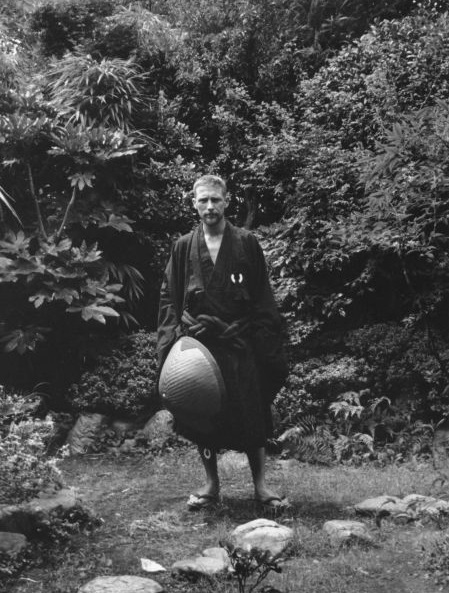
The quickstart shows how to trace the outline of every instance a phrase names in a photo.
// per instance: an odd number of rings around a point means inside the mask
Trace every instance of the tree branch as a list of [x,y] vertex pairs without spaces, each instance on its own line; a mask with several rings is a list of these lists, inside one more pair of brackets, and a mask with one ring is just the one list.
[[68,217],[68,215],[75,201],[76,193],[76,184],[73,188],[71,198],[66,208],[62,222],[56,234],[56,239],[59,240],[61,236],[67,221]]

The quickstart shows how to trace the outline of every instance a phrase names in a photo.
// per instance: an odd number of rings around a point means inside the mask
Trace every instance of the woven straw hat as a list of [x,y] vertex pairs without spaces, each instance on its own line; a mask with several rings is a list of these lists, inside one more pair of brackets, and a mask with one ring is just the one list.
[[172,413],[176,420],[202,433],[210,433],[213,429],[213,419],[222,409],[225,392],[225,384],[218,364],[210,352],[201,342],[190,336],[183,336],[172,347],[165,361],[161,371],[159,382],[159,392],[166,408]]

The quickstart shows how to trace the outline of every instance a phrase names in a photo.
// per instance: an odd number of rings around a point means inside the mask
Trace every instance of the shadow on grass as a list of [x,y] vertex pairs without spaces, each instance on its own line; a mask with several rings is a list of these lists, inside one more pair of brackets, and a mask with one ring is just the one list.
[[330,502],[323,502],[315,503],[310,501],[304,502],[291,502],[287,508],[279,510],[275,509],[265,509],[253,500],[224,497],[217,506],[200,512],[204,513],[204,520],[210,525],[223,522],[225,520],[233,524],[239,524],[251,521],[258,518],[264,518],[273,520],[282,523],[287,523],[298,520],[310,527],[316,526],[317,524],[322,525],[324,521],[335,519],[341,519],[349,517],[346,509]]

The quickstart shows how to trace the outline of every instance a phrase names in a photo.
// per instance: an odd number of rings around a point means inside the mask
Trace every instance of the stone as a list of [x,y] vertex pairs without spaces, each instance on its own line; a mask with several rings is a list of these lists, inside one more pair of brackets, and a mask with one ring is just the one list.
[[232,531],[230,537],[231,542],[234,546],[246,549],[253,548],[258,548],[265,551],[268,550],[274,555],[282,554],[293,539],[293,531],[291,528],[281,525],[274,521],[269,519],[259,518],[239,526]]
[[141,565],[142,569],[146,572],[154,573],[161,572],[166,572],[166,569],[160,564],[150,559],[145,558],[141,558]]
[[346,520],[331,520],[324,523],[322,530],[330,536],[332,543],[337,544],[341,544],[356,541],[364,543],[373,543],[373,538],[364,523],[356,521]]
[[230,560],[228,555],[225,549],[220,547],[211,547],[213,548],[208,548],[204,550],[203,549],[202,556],[214,558],[221,560],[228,566],[231,566]]
[[117,437],[123,438],[126,434],[130,434],[134,435],[137,431],[142,429],[143,423],[138,421],[117,419],[111,423],[110,427],[115,433]]
[[108,426],[109,422],[108,417],[102,414],[92,413],[80,415],[72,429],[70,431],[66,441],[69,447],[70,452],[72,455],[81,454],[85,454],[96,441],[103,430]]
[[173,571],[189,576],[194,576],[198,577],[205,576],[209,577],[217,575],[227,571],[229,567],[229,563],[219,558],[207,556],[200,556],[193,558],[189,558],[175,562],[172,566]]
[[163,587],[158,583],[151,579],[128,575],[123,575],[119,576],[109,576],[97,577],[80,588],[78,593],[163,593]]
[[119,448],[120,453],[129,453],[133,451],[135,449],[136,445],[136,440],[134,439],[125,439],[124,441]]
[[53,495],[35,498],[28,502],[25,506],[33,513],[43,512],[44,513],[52,513],[56,511],[68,511],[75,507],[78,503],[79,499],[74,488],[63,488]]
[[355,506],[355,510],[361,514],[376,515],[380,513],[405,522],[427,518],[438,520],[440,517],[449,515],[449,502],[444,500],[417,494],[410,494],[402,499],[390,496],[383,496],[363,501]]
[[64,514],[79,504],[79,500],[73,488],[60,489],[55,495],[35,498],[28,502],[17,505],[0,505],[0,530],[10,532],[14,532],[23,534],[27,536],[34,536],[36,525],[47,515],[54,513]]
[[438,518],[441,516],[449,515],[449,502],[445,500],[439,499],[432,497],[415,494],[411,494],[403,498],[403,503],[407,505],[407,512],[415,518],[421,518],[425,517]]
[[20,533],[4,532],[0,532],[0,552],[8,555],[9,556],[15,556],[21,552],[27,547],[28,543],[27,539],[24,535]]
[[141,434],[145,437],[147,441],[157,446],[162,446],[174,434],[173,429],[173,416],[168,410],[160,410],[149,419],[141,431]]
[[0,531],[22,533],[20,534],[31,535],[34,530],[35,521],[33,516],[26,512],[22,506],[18,505],[0,505]]
[[402,499],[392,496],[383,495],[378,497],[367,499],[362,502],[355,505],[355,511],[361,514],[376,515],[381,512],[388,514],[398,514],[406,512],[407,506],[403,504]]

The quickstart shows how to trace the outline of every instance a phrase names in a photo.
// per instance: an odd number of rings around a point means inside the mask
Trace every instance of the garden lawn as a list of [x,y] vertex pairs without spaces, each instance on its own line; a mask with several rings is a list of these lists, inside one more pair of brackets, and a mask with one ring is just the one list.
[[[72,486],[104,523],[90,534],[78,534],[65,546],[56,547],[40,566],[31,567],[0,590],[10,593],[76,593],[82,584],[99,575],[131,574],[153,578],[163,585],[167,593],[180,591],[226,593],[237,592],[236,581],[228,579],[193,583],[173,576],[170,571],[152,576],[141,569],[141,558],[149,558],[168,568],[177,560],[198,554],[205,548],[215,546],[237,525],[260,516],[252,499],[253,494],[249,471],[243,455],[227,452],[219,461],[223,500],[216,509],[193,513],[186,510],[186,498],[202,483],[202,471],[195,451],[190,448],[173,451],[159,457],[95,455],[68,459],[61,465],[66,483]],[[411,493],[436,494],[431,487],[437,475],[430,465],[417,463],[381,468],[370,466],[356,468],[343,466],[319,467],[271,458],[268,465],[269,482],[289,498],[292,508],[276,520],[295,528],[295,539],[291,555],[284,565],[282,574],[271,574],[262,585],[270,584],[285,593],[431,593],[442,590],[425,572],[422,550],[439,534],[437,525],[398,525],[385,519],[378,527],[373,520],[365,519],[378,543],[372,547],[355,546],[339,549],[333,548],[321,529],[324,521],[331,519],[354,518],[351,506],[367,497],[385,494],[404,496]]]

